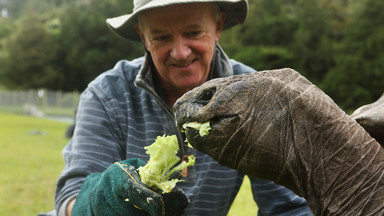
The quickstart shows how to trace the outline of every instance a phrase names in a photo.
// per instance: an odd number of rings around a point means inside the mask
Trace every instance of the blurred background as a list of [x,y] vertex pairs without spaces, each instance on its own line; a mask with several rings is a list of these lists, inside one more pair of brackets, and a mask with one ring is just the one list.
[[[131,59],[144,55],[143,45],[119,38],[106,27],[105,19],[131,12],[133,5],[131,0],[0,0],[0,149],[1,173],[7,173],[0,176],[0,214],[9,215],[10,212],[26,215],[52,209],[55,184],[63,166],[61,151],[68,141],[66,131],[71,126],[80,94],[91,80],[104,71],[110,69],[120,59]],[[250,6],[248,19],[245,25],[235,27],[223,33],[220,42],[229,57],[242,62],[258,70],[274,69],[288,67],[295,69],[323,90],[343,109],[348,113],[363,105],[377,100],[384,91],[384,1],[370,0],[248,0]],[[34,118],[14,114],[26,114]],[[251,194],[244,199],[248,202]],[[239,207],[244,210],[248,207]]]
[[[382,22],[384,18],[384,1],[365,0],[249,0],[250,7],[248,20],[245,25],[239,26],[224,32],[220,42],[230,57],[245,63],[258,70],[273,69],[287,67],[296,69],[331,96],[340,107],[349,112],[362,105],[377,100],[383,91],[384,77],[384,26]],[[0,91],[24,91],[32,89],[41,89],[68,92],[81,92],[97,75],[110,68],[120,59],[130,59],[143,55],[143,45],[119,38],[110,31],[105,23],[105,19],[129,12],[133,8],[132,1],[120,0],[0,0]]]

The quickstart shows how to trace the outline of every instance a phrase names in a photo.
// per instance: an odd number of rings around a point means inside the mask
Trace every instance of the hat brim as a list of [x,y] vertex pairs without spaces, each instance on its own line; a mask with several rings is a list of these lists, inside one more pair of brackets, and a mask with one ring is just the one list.
[[137,21],[137,17],[139,13],[145,10],[177,4],[196,3],[217,2],[220,8],[220,9],[226,13],[226,19],[223,25],[223,30],[227,29],[235,25],[244,23],[246,19],[248,11],[248,4],[246,0],[229,0],[225,1],[221,0],[186,0],[182,2],[173,0],[163,0],[159,1],[152,1],[148,3],[144,6],[130,14],[128,14],[112,18],[106,20],[107,24],[114,33],[125,39],[136,41],[140,41],[140,38],[135,29],[135,24]]

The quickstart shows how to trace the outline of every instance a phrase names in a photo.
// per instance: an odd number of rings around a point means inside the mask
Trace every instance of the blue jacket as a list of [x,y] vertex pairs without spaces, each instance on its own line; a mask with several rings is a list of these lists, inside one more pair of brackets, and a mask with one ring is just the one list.
[[[58,181],[55,196],[56,210],[63,206],[78,193],[87,175],[96,172],[101,172],[115,162],[131,158],[140,158],[145,161],[149,159],[144,147],[153,143],[157,136],[177,134],[179,143],[183,143],[184,139],[176,126],[172,111],[163,100],[161,88],[154,83],[150,56],[146,56],[130,61],[119,61],[114,68],[102,74],[89,84],[88,88],[82,93],[77,113],[74,135],[63,151],[65,167]],[[225,216],[229,209],[241,185],[244,175],[234,170],[220,165],[210,157],[194,149],[189,149],[187,153],[196,156],[195,165],[188,168],[188,175],[184,182],[177,184],[184,190],[191,202],[185,211],[185,215],[206,215]],[[272,182],[261,180],[251,180],[255,199],[259,208],[259,215],[312,215],[304,199],[300,198],[287,189]],[[233,60],[229,60],[221,48],[217,46],[215,57],[211,65],[211,78],[222,77],[254,72],[253,69]]]

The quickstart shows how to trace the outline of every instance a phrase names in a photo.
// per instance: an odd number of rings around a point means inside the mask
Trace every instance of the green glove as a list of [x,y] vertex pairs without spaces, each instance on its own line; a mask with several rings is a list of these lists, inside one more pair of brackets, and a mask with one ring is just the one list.
[[81,188],[81,190],[77,197],[71,213],[74,216],[99,215],[106,216],[111,215],[115,216],[124,215],[138,215],[143,216],[147,215],[154,216],[175,216],[181,214],[188,204],[189,200],[181,189],[175,187],[169,194],[163,194],[155,192],[141,182],[138,173],[136,169],[146,164],[142,160],[134,158],[126,160],[121,162],[117,162],[101,173],[94,173],[87,177]]

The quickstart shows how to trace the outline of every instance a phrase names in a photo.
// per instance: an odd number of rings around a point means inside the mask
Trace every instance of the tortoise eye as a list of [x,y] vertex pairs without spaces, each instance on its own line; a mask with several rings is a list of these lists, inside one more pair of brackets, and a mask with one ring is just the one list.
[[197,98],[196,102],[197,102],[204,106],[208,104],[209,102],[213,97],[216,92],[216,87],[212,87],[208,89],[204,89],[204,90]]

